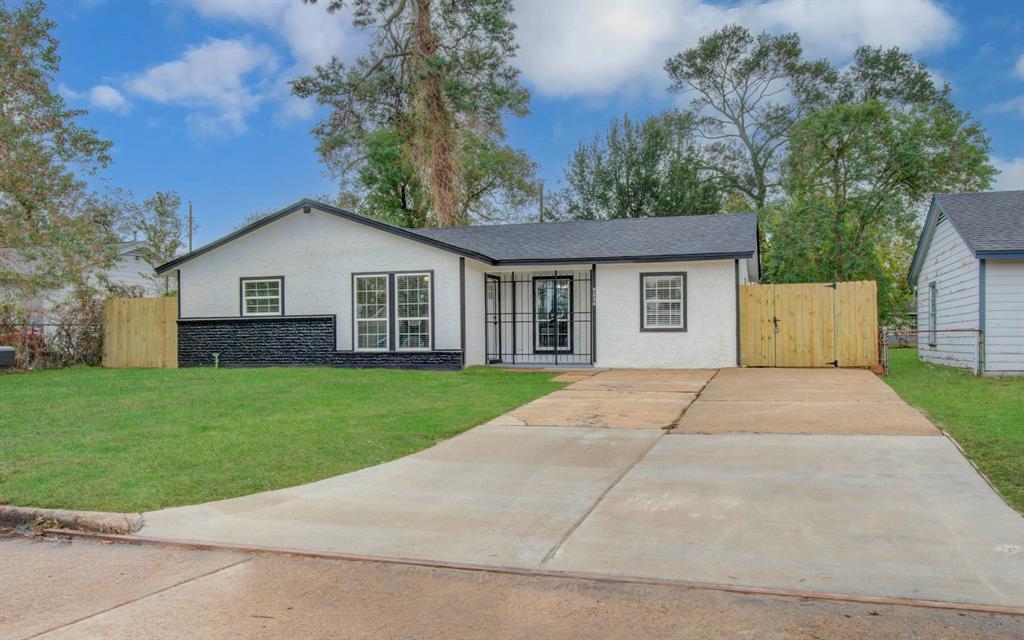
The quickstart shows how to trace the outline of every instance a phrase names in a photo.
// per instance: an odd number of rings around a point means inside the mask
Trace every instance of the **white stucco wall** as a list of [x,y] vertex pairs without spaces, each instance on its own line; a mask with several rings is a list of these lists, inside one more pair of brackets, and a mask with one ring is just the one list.
[[467,258],[466,263],[466,351],[464,357],[467,366],[485,364],[485,274],[487,270],[487,265]]
[[985,286],[986,308],[985,331],[985,371],[998,374],[1024,374],[1024,260],[987,260],[985,267]]
[[195,258],[181,265],[181,309],[183,317],[238,317],[240,313],[240,277],[284,276],[285,315],[337,315],[337,349],[352,350],[352,273],[434,270],[434,311],[433,324],[435,349],[458,349],[460,345],[460,319],[459,256],[427,245],[314,209],[309,215],[298,211]]
[[[638,264],[602,264],[597,267],[597,352],[596,367],[702,368],[736,367],[736,276],[734,260]],[[640,332],[640,274],[646,272],[669,272],[682,271],[687,273],[687,332]]]
[[[942,219],[936,226],[933,236],[924,256],[917,284],[918,316],[918,328],[923,331],[930,329],[930,283],[935,281],[937,289],[936,329],[979,329],[979,263],[948,220]],[[918,342],[918,354],[921,359],[929,362],[965,368],[974,368],[978,362],[977,335],[969,332],[938,332],[933,339],[935,346],[929,345],[929,333],[921,333]]]

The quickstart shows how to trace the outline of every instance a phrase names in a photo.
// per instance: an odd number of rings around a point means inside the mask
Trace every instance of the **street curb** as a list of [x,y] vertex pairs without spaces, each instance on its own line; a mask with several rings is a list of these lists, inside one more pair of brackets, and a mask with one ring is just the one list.
[[878,596],[727,584],[680,579],[648,578],[637,576],[597,574],[583,572],[484,565],[468,563],[330,552],[318,552],[295,549],[129,535],[101,534],[59,529],[46,529],[44,534],[61,537],[88,539],[120,544],[161,546],[184,549],[211,551],[220,551],[277,556],[374,563],[456,570],[492,574],[584,580],[601,583],[663,586],[687,589],[699,589],[753,595],[773,596],[827,601],[926,608],[1024,617],[1024,607],[934,600],[895,596]]
[[121,535],[133,533],[142,528],[144,521],[141,513],[118,513],[23,507],[8,505],[0,505],[0,528],[26,528],[39,530],[57,527],[95,533]]

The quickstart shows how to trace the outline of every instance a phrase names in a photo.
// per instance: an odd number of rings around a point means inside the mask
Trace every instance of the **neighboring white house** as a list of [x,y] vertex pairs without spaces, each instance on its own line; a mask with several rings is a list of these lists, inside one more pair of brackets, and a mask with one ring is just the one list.
[[158,268],[157,272],[179,277],[179,366],[212,366],[215,354],[221,366],[310,365],[352,367],[454,368],[485,363],[537,366],[660,367],[725,367],[737,365],[738,285],[758,280],[759,270],[757,215],[733,214],[423,229],[404,229],[311,200],[303,200]]
[[917,290],[918,351],[921,360],[976,370],[991,375],[1024,375],[1024,190],[978,193],[936,194],[933,198],[909,274],[909,281]]
[[[155,278],[154,270],[145,260],[143,252],[146,243],[140,241],[128,241],[118,243],[117,248],[118,254],[116,262],[105,273],[105,283],[132,289],[143,295],[162,295],[167,284],[164,278]],[[20,301],[19,306],[28,312],[28,324],[43,329],[59,321],[59,308],[67,299],[71,291],[65,288],[42,291],[30,299]],[[13,250],[7,249],[5,255],[7,268],[22,269],[27,273],[34,268],[32,263]]]

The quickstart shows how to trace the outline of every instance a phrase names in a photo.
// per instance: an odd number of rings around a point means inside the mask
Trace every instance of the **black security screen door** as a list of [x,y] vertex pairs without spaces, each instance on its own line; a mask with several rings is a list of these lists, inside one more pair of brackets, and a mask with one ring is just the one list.
[[530,272],[499,272],[487,274],[485,294],[486,362],[513,365],[592,365],[595,357],[593,287],[594,267],[576,270],[538,270]]
[[537,352],[552,351],[571,351],[573,346],[571,332],[572,302],[572,277],[550,276],[533,278],[534,298],[534,347]]

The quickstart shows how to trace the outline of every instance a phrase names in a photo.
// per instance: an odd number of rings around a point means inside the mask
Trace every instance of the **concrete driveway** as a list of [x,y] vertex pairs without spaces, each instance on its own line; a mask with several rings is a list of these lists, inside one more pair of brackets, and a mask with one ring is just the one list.
[[302,486],[213,503],[147,513],[140,536],[272,548],[571,573],[699,582],[790,591],[907,598],[1024,608],[1024,518],[1005,505],[952,444],[870,372],[842,370],[612,371],[579,377],[573,385],[418,454],[361,471]]

